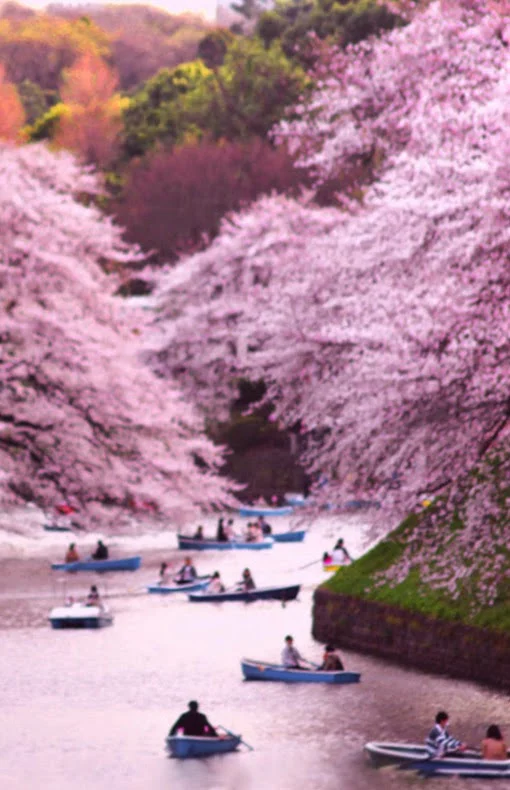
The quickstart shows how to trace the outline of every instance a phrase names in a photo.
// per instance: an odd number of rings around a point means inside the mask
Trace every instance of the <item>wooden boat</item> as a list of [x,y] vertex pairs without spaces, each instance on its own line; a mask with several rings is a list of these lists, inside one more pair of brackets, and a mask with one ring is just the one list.
[[44,524],[43,527],[44,530],[50,532],[72,532],[71,526],[67,526],[55,524]]
[[242,671],[246,680],[320,683],[339,684],[356,683],[360,681],[360,673],[343,670],[339,671],[332,671],[289,669],[281,665],[247,659],[242,659],[241,664]]
[[167,736],[166,741],[166,748],[170,755],[177,758],[202,757],[217,754],[235,751],[241,743],[241,736],[233,735],[228,735],[221,737],[187,736],[183,735]]
[[385,765],[394,763],[405,769],[414,770],[423,775],[433,776],[435,775],[480,778],[510,778],[510,760],[484,760],[478,752],[471,750],[456,754],[453,753],[442,758],[430,758],[425,747],[417,744],[369,742],[365,746],[365,750],[376,765]]
[[285,532],[277,533],[272,533],[271,536],[275,542],[302,542],[306,534],[306,529],[301,530],[290,530]]
[[266,516],[270,517],[277,516],[285,516],[293,514],[293,507],[289,505],[278,507],[271,507],[243,506],[239,508],[239,515],[243,517],[251,517]]
[[202,593],[190,594],[188,597],[191,602],[212,602],[237,601],[250,602],[256,600],[273,600],[288,601],[296,599],[300,589],[300,585],[293,585],[291,586],[256,588],[250,591],[234,590],[227,591],[220,593],[208,593],[206,589]]
[[53,608],[50,613],[49,618],[52,628],[56,629],[73,628],[83,628],[94,629],[113,624],[113,616],[109,609],[103,606],[89,606],[82,602],[75,602],[71,604],[59,606]]
[[231,541],[217,541],[209,538],[199,539],[180,534],[178,534],[178,545],[179,549],[188,550],[231,550],[235,549],[260,550],[272,548],[274,542],[272,537],[266,537],[259,541],[244,541],[240,539],[235,539]]
[[149,593],[166,595],[166,594],[194,592],[206,588],[210,581],[211,575],[197,577],[194,581],[184,584],[174,584],[166,585],[155,583],[157,584],[150,585],[146,588]]
[[100,560],[88,559],[70,563],[53,563],[51,566],[53,570],[62,570],[70,572],[85,571],[95,571],[99,572],[114,571],[135,570],[139,568],[141,564],[141,556],[128,557],[115,559],[108,559]]

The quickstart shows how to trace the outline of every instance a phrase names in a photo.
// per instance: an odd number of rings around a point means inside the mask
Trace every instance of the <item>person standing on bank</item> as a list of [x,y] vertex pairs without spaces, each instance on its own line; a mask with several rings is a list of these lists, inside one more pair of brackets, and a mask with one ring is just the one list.
[[461,752],[466,750],[467,746],[466,744],[450,736],[447,728],[449,720],[448,714],[444,711],[439,711],[436,716],[435,723],[428,736],[425,743],[430,758],[441,758],[450,753]]
[[179,717],[170,730],[169,735],[174,736],[180,731],[187,736],[194,736],[219,737],[214,727],[211,725],[206,716],[198,711],[198,703],[193,700],[188,703],[188,710]]

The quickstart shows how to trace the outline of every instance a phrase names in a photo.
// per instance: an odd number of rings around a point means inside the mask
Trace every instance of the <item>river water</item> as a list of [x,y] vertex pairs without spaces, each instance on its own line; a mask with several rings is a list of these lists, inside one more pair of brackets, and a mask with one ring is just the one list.
[[[277,602],[192,604],[183,596],[162,597],[145,594],[144,585],[155,580],[161,559],[177,565],[183,561],[172,533],[109,539],[112,555],[143,554],[143,567],[135,573],[81,574],[69,579],[48,569],[50,561],[62,558],[69,536],[39,532],[26,535],[0,533],[0,626],[1,630],[0,783],[2,790],[31,790],[35,788],[101,790],[357,790],[419,787],[424,780],[393,768],[374,769],[364,757],[363,746],[367,740],[421,741],[441,707],[450,711],[452,733],[476,745],[490,723],[497,722],[510,735],[508,696],[473,684],[411,671],[355,652],[341,651],[347,668],[362,672],[361,683],[337,687],[243,682],[239,659],[278,660],[285,635],[291,632],[300,651],[313,660],[320,660],[321,648],[310,636],[312,591],[325,578],[319,562],[312,564],[341,535],[354,556],[363,552],[365,529],[360,517],[317,521],[302,544],[279,544],[269,551],[196,554],[198,572],[220,570],[225,583],[237,582],[244,566],[249,565],[258,584],[302,582],[300,598],[283,607]],[[169,727],[193,697],[212,722],[241,733],[253,750],[199,760],[178,761],[165,756],[164,739]],[[94,631],[53,631],[47,621],[49,610],[67,594],[83,594],[91,583],[98,583],[115,614],[114,626]],[[437,788],[493,787],[492,783],[454,778],[431,780]],[[96,536],[75,539],[83,555],[93,546]],[[272,527],[284,528],[288,521],[275,519]]]

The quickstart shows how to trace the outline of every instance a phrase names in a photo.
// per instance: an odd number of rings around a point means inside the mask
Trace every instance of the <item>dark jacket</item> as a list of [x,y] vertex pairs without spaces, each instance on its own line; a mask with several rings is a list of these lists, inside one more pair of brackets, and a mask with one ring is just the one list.
[[99,544],[96,549],[92,556],[93,559],[99,560],[108,559],[108,548],[103,544]]
[[180,716],[170,730],[170,735],[175,735],[179,729],[183,729],[185,735],[194,736],[208,736],[217,737],[217,732],[208,721],[205,715],[197,711],[190,710]]

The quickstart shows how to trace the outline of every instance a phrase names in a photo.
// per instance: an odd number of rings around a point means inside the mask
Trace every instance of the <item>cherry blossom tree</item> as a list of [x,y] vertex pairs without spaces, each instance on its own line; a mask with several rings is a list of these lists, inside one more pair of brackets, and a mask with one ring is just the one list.
[[0,502],[32,501],[45,508],[63,504],[76,510],[76,518],[84,525],[120,525],[129,513],[137,522],[144,514],[175,521],[192,511],[231,501],[228,482],[217,474],[223,456],[205,437],[202,421],[173,383],[159,379],[140,360],[146,318],[111,295],[119,283],[115,268],[142,256],[122,241],[121,230],[96,209],[91,199],[100,189],[95,175],[80,168],[69,153],[54,154],[39,144],[18,148],[1,146],[0,155]]
[[[392,526],[421,499],[447,492],[452,514],[465,472],[499,448],[506,457],[510,451],[510,268],[510,186],[509,153],[510,19],[484,2],[433,3],[406,27],[322,59],[318,67],[319,88],[299,109],[300,119],[280,124],[274,136],[298,154],[301,165],[313,168],[319,185],[360,161],[369,161],[374,177],[349,195],[338,195],[339,208],[318,209],[309,199],[264,198],[249,211],[230,217],[210,249],[184,262],[162,280],[160,292],[160,330],[166,337],[156,361],[160,371],[175,374],[206,410],[228,405],[237,376],[264,380],[278,420],[301,431],[309,470],[329,483],[315,494],[335,503],[354,493],[380,498],[379,526]],[[484,521],[487,494],[464,508],[468,528],[477,529]],[[484,529],[485,550],[494,548],[490,530]]]

